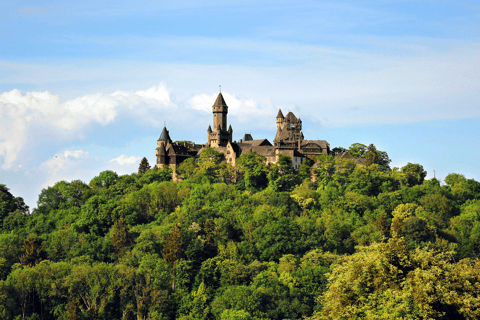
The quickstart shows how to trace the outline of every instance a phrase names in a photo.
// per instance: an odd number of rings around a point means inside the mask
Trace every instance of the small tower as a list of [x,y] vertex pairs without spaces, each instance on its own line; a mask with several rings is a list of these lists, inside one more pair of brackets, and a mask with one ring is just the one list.
[[168,148],[172,143],[168,130],[164,127],[158,140],[157,141],[156,155],[157,159],[157,167],[161,169],[164,165],[168,165],[168,162],[166,156],[166,151]]
[[229,130],[228,128],[229,136],[229,140],[230,144],[232,142],[233,130],[231,125],[229,125]]
[[213,128],[213,132],[210,126],[208,131],[208,145],[214,148],[219,147],[223,147],[227,146],[228,142],[232,142],[232,135],[233,131],[230,126],[227,131],[227,120],[228,108],[221,92],[220,92],[212,108],[214,119]]
[[216,127],[220,125],[221,131],[226,131],[227,129],[227,119],[228,107],[226,104],[222,94],[220,92],[215,102],[213,106],[212,106],[214,118],[214,128],[218,128]]
[[285,119],[285,118],[281,110],[280,108],[276,118],[277,127],[277,131],[280,130],[284,129]]
[[208,140],[207,145],[210,145],[211,141],[211,139],[212,129],[210,125],[209,126],[207,130],[207,132]]

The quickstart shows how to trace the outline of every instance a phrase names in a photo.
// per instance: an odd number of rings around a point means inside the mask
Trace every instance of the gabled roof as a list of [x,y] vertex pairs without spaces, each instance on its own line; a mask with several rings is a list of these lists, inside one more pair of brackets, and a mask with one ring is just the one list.
[[216,100],[213,106],[214,108],[217,107],[225,106],[225,107],[227,106],[222,94],[220,92],[219,95],[218,95]]
[[290,122],[297,122],[297,119],[295,115],[291,112],[289,112],[286,117],[286,119]]
[[171,141],[171,138],[170,138],[168,130],[164,127],[158,140],[156,141]]
[[326,140],[303,140],[301,144],[301,147],[304,148],[308,146],[309,145],[317,145],[321,147],[322,148],[326,148],[330,145],[329,144]]
[[339,158],[350,159],[356,159],[348,152],[341,152],[336,155],[335,156]]
[[251,140],[243,141],[242,143],[251,145],[252,146],[272,146],[268,139],[262,139],[258,140]]
[[284,116],[280,108],[276,118],[280,118],[284,119]]

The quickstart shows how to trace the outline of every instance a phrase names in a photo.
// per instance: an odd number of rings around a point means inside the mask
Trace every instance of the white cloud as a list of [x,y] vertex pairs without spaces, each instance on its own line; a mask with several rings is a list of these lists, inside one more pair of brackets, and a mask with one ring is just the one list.
[[89,153],[85,151],[81,150],[75,150],[73,151],[67,150],[63,152],[65,153],[64,154],[65,158],[71,157],[75,158],[88,157],[89,155]]
[[161,85],[155,86],[143,91],[139,91],[135,92],[135,94],[141,97],[152,99],[159,101],[163,104],[167,105],[171,103],[170,97],[170,93],[164,84],[162,83]]
[[89,158],[89,153],[85,151],[81,150],[65,150],[64,152],[58,153],[51,158],[41,164],[40,167],[46,169],[48,173],[48,179],[43,183],[42,188],[45,188],[53,185],[59,181],[66,180],[74,180],[79,178],[79,172],[81,172],[85,166],[86,162]]
[[[278,111],[278,107],[274,106],[270,99],[271,98],[237,98],[236,95],[225,92],[221,92],[228,107],[228,115],[233,117],[228,120],[234,120],[235,122],[246,123],[255,123],[257,124],[262,123],[267,120],[275,126],[275,120],[272,121]],[[206,114],[212,114],[212,107],[218,95],[218,94],[209,95],[207,94],[201,94],[193,97],[188,100],[187,105],[196,110],[202,111]]]
[[116,162],[120,165],[129,165],[134,164],[140,161],[141,157],[130,156],[130,157],[127,156],[122,154],[118,157],[110,160],[109,162]]
[[80,97],[61,103],[58,95],[54,95],[47,91],[43,92],[28,92],[23,94],[17,89],[0,94],[0,156],[4,156],[3,168],[10,168],[16,160],[19,153],[24,146],[27,139],[41,139],[38,133],[34,136],[27,137],[28,128],[34,124],[53,130],[58,130],[58,135],[62,136],[74,130],[78,131],[91,123],[96,123],[102,125],[107,125],[111,123],[121,114],[129,114],[130,118],[137,118],[144,123],[155,124],[156,118],[150,115],[167,107],[170,112],[174,112],[176,107],[171,101],[170,93],[162,82],[161,84],[143,91],[131,92],[116,91],[112,94],[99,93]]

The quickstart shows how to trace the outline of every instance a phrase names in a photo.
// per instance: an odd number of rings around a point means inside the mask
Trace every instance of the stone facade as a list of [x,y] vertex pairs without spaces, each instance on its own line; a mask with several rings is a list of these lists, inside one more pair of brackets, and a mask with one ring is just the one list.
[[312,158],[317,155],[322,154],[328,154],[330,151],[330,145],[324,140],[305,140],[302,131],[302,122],[290,111],[285,118],[281,110],[279,110],[276,120],[277,126],[277,131],[273,145],[266,139],[254,140],[251,134],[245,134],[243,138],[238,142],[232,140],[233,130],[230,124],[227,130],[227,121],[228,107],[221,93],[220,92],[212,108],[213,116],[213,125],[214,131],[210,125],[207,130],[207,135],[208,139],[206,144],[184,144],[173,143],[170,138],[168,130],[164,127],[160,136],[157,142],[156,154],[157,158],[157,166],[160,168],[167,165],[173,168],[178,165],[183,161],[191,157],[198,157],[206,147],[211,147],[225,155],[226,161],[234,166],[236,165],[236,161],[242,154],[254,151],[264,156],[267,163],[275,163],[278,159],[279,155],[286,155],[291,158],[293,167],[297,169],[305,158]]

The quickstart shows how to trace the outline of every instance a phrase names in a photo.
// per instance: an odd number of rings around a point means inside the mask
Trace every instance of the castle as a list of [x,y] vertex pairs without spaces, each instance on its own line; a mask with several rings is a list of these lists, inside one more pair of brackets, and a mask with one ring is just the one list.
[[183,143],[176,143],[172,142],[168,130],[164,127],[157,142],[156,155],[156,163],[157,167],[161,168],[166,165],[174,168],[188,158],[199,156],[206,147],[210,147],[224,154],[227,162],[235,166],[236,160],[243,154],[254,151],[265,157],[267,163],[275,163],[278,159],[279,155],[288,155],[292,160],[292,164],[295,169],[298,169],[304,158],[312,158],[317,155],[322,154],[328,154],[330,151],[330,146],[328,142],[324,140],[305,140],[302,131],[302,121],[291,112],[285,117],[280,109],[276,118],[277,132],[272,144],[266,139],[254,140],[250,134],[245,134],[243,138],[238,142],[232,140],[233,130],[230,124],[227,130],[227,121],[228,107],[221,93],[220,92],[213,106],[213,131],[210,125],[207,130],[208,138],[207,144]]

